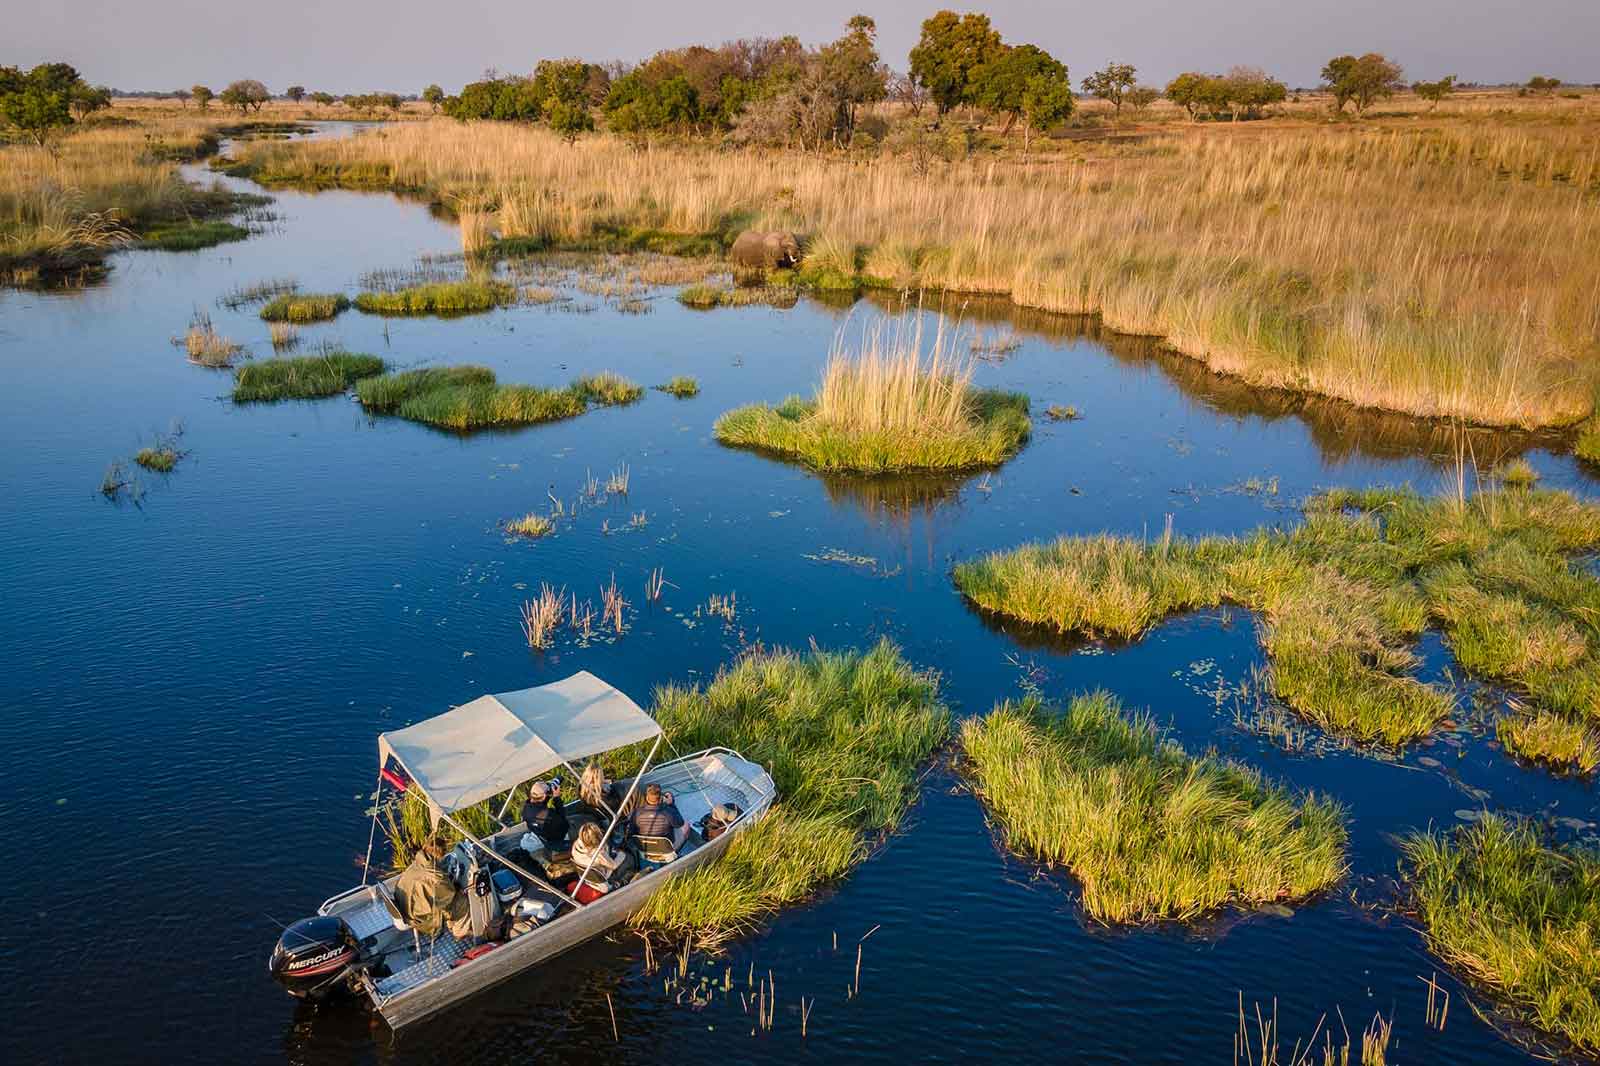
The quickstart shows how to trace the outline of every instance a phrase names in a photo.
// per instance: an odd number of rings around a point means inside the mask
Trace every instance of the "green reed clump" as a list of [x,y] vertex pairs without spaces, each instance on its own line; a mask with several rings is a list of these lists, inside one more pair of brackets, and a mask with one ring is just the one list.
[[941,334],[926,359],[921,355],[921,334],[898,327],[891,335],[882,326],[867,333],[860,351],[848,354],[836,344],[813,400],[792,397],[777,407],[750,405],[725,413],[713,427],[718,440],[728,445],[753,448],[797,459],[822,472],[880,473],[962,469],[998,465],[1018,451],[1032,433],[1026,396],[972,387],[973,363],[953,356]]
[[1225,906],[1246,906],[1301,898],[1331,887],[1346,873],[1344,811],[1336,802],[1310,794],[1298,798],[1245,765],[1210,755],[1194,758],[1161,732],[1147,714],[1125,714],[1111,694],[1099,692],[1075,698],[1063,711],[1031,698],[999,705],[985,717],[967,720],[960,733],[978,791],[1014,851],[1067,869],[1081,882],[1084,910],[1096,920],[1110,924],[1192,918]]
[[243,240],[250,236],[249,229],[226,221],[194,219],[154,226],[145,230],[140,241],[142,247],[167,251],[186,251],[203,249],[224,243]]
[[143,468],[157,472],[166,473],[174,469],[181,455],[175,448],[163,445],[142,447],[134,456],[135,461]]
[[1558,1034],[1589,1053],[1600,1052],[1600,854],[1582,847],[1547,845],[1531,823],[1489,814],[1471,825],[1411,835],[1402,845],[1414,901],[1432,949],[1448,963],[1499,993],[1522,1018],[1548,1032]]
[[233,400],[237,403],[265,402],[326,397],[344,392],[359,381],[383,373],[386,363],[377,356],[340,350],[332,350],[315,355],[291,358],[275,358],[246,364],[236,372]]
[[350,300],[342,294],[319,294],[285,293],[275,297],[261,308],[259,317],[268,322],[310,323],[331,320],[350,306]]
[[547,535],[553,531],[554,523],[551,519],[537,513],[531,512],[523,516],[506,521],[505,529],[510,533],[532,539],[536,539]]
[[1600,418],[1592,417],[1582,425],[1574,445],[1574,452],[1579,458],[1592,463],[1600,464]]
[[393,291],[371,291],[358,294],[354,305],[363,312],[387,315],[454,315],[485,311],[516,300],[515,286],[495,281],[464,280],[462,281],[429,283]]
[[1141,541],[1118,537],[1072,537],[988,555],[956,566],[953,579],[964,595],[981,608],[1064,633],[1086,633],[1132,640],[1172,613],[1232,603],[1258,611],[1273,689],[1290,707],[1334,734],[1396,744],[1427,733],[1453,708],[1450,694],[1409,677],[1418,663],[1412,644],[1428,625],[1439,625],[1464,669],[1520,688],[1538,710],[1565,718],[1567,730],[1510,726],[1502,735],[1514,753],[1586,772],[1597,764],[1589,755],[1600,746],[1600,583],[1567,558],[1573,552],[1600,545],[1600,508],[1564,493],[1517,487],[1484,491],[1471,498],[1425,498],[1404,488],[1330,492],[1308,502],[1304,523],[1291,530],[1261,530],[1247,536]]
[[674,879],[658,891],[634,918],[636,924],[712,938],[745,929],[780,906],[804,898],[824,882],[844,874],[866,854],[871,835],[892,831],[917,795],[917,768],[949,734],[949,714],[939,700],[936,679],[915,669],[886,639],[867,652],[814,652],[805,656],[782,650],[744,656],[704,688],[668,686],[656,691],[654,714],[678,750],[690,750],[726,744],[771,770],[779,797],[763,821],[738,837],[719,862]]
[[498,426],[518,426],[573,417],[584,413],[590,406],[629,403],[642,395],[642,387],[608,372],[581,378],[564,388],[498,383],[494,372],[483,366],[466,365],[457,367],[429,368],[366,379],[357,384],[357,397],[368,410],[395,414],[407,419],[458,431]]
[[680,290],[677,298],[684,306],[697,310],[707,310],[719,307],[741,307],[763,305],[784,309],[792,307],[798,302],[799,290],[795,285],[777,284],[728,286],[709,283],[697,283]]
[[697,395],[700,390],[697,380],[690,376],[675,376],[664,384],[655,386],[656,390],[672,395],[678,398],[691,398]]

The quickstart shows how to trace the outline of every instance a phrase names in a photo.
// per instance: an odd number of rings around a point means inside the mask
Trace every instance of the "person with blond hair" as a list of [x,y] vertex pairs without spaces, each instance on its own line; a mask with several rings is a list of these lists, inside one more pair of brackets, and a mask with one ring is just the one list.
[[571,851],[571,860],[581,874],[585,869],[589,869],[591,879],[610,881],[632,872],[635,867],[633,856],[629,853],[613,848],[605,841],[603,832],[598,825],[592,822],[587,822],[582,825]]
[[580,797],[583,802],[597,818],[608,820],[610,815],[616,812],[620,799],[613,783],[606,778],[599,764],[592,759],[585,767],[580,776]]

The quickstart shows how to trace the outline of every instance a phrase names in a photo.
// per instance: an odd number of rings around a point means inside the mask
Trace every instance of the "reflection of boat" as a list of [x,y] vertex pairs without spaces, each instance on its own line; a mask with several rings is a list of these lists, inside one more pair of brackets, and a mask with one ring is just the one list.
[[[479,698],[446,713],[379,737],[380,781],[398,779],[391,762],[410,778],[402,783],[424,796],[435,824],[449,824],[465,838],[452,855],[459,856],[456,883],[472,900],[472,916],[515,899],[532,926],[506,940],[456,936],[447,928],[428,938],[411,927],[395,894],[399,875],[354,888],[324,901],[317,915],[287,926],[269,962],[269,971],[288,991],[303,998],[319,998],[348,989],[365,998],[396,1029],[533,967],[628,918],[669,878],[717,859],[735,836],[764,815],[776,792],[767,772],[728,749],[714,748],[651,766],[664,736],[658,724],[621,692],[585,671],[551,685]],[[687,823],[698,826],[713,808],[734,806],[738,814],[714,840],[693,833],[674,851],[649,842],[622,842],[637,852],[640,873],[625,883],[609,885],[590,864],[562,884],[520,851],[520,862],[508,857],[525,833],[520,823],[477,838],[464,827],[457,813],[503,794],[502,820],[519,785],[554,770],[600,754],[647,742],[652,744],[636,776],[616,782],[625,795],[615,811],[601,811],[608,837],[615,837],[623,809],[650,783],[668,790]],[[585,817],[578,803],[568,803],[574,821]]]

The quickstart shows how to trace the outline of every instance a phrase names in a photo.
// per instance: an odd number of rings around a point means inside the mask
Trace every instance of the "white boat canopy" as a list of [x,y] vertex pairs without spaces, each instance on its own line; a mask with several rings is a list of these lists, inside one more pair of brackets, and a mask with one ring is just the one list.
[[562,765],[661,735],[660,726],[625,694],[585,670],[553,684],[506,693],[485,695],[438,716],[379,736],[379,767],[391,755],[423,791],[437,819],[505,791]]

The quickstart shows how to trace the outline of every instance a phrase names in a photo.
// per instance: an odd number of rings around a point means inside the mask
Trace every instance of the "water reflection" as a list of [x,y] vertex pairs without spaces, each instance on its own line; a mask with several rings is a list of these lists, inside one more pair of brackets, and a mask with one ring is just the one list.
[[946,505],[959,506],[962,498],[962,488],[974,480],[985,481],[989,475],[963,474],[892,475],[868,477],[821,473],[820,478],[830,501],[836,505],[847,505],[858,509],[874,521],[908,528],[915,514],[930,519],[938,509]]

